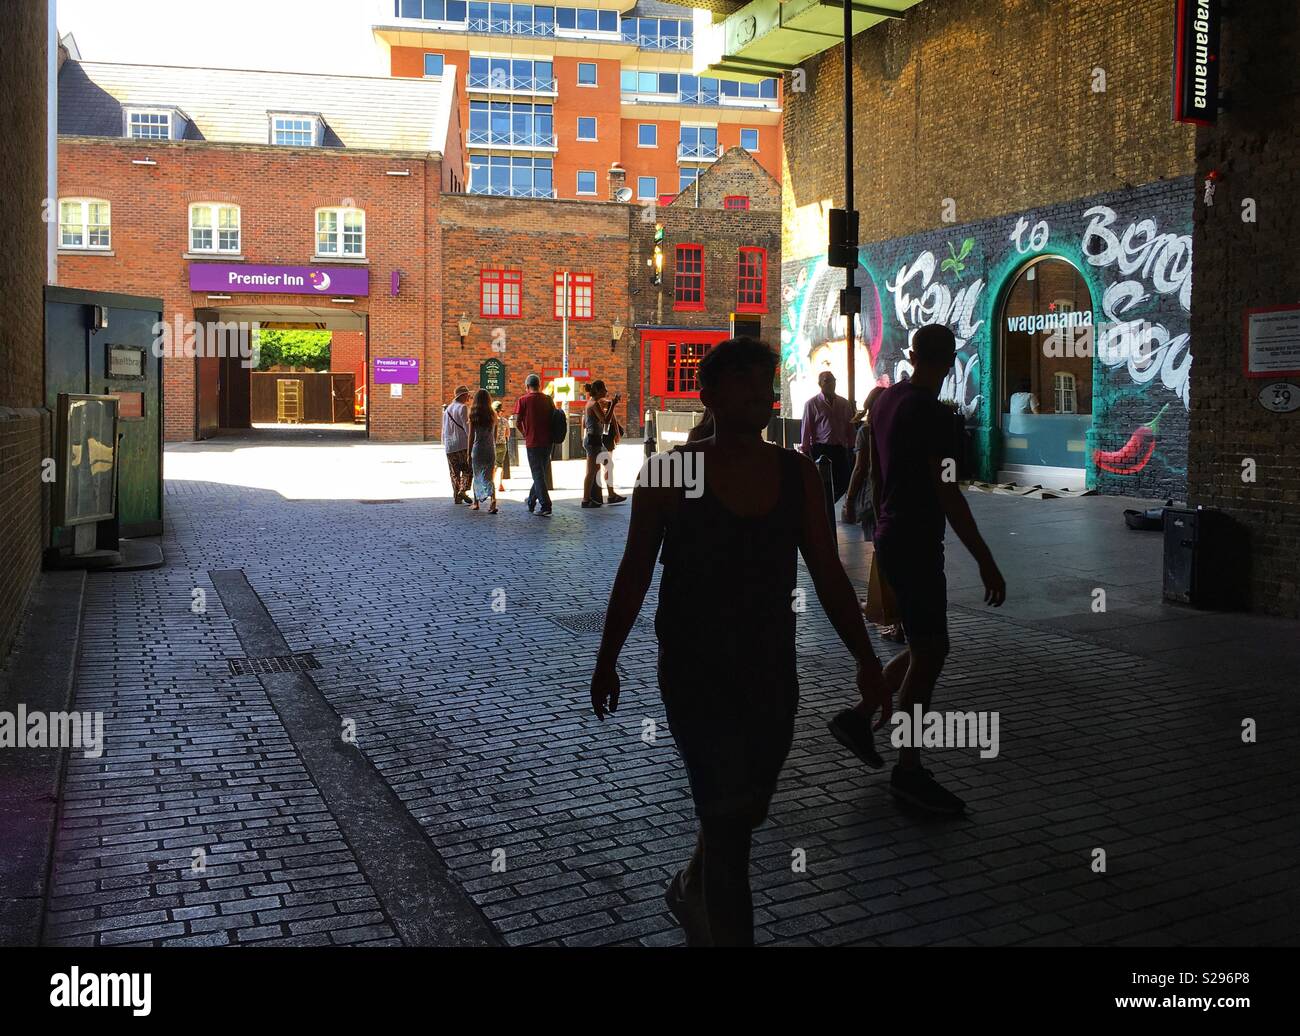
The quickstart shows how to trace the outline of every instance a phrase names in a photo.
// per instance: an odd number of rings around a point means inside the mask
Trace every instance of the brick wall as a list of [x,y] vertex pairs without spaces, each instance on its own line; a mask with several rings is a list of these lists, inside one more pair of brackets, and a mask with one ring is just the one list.
[[[1197,200],[1193,232],[1197,261],[1193,293],[1192,332],[1197,345],[1196,382],[1192,396],[1189,500],[1223,508],[1240,523],[1249,539],[1251,608],[1291,616],[1300,615],[1300,413],[1268,413],[1257,401],[1262,388],[1276,381],[1300,382],[1300,377],[1248,379],[1242,375],[1242,310],[1300,302],[1300,268],[1294,256],[1300,237],[1300,116],[1300,14],[1294,4],[1237,4],[1224,20],[1220,58],[1221,89],[1229,90],[1233,107],[1219,116],[1218,126],[1197,130],[1197,184],[1214,168],[1222,174],[1212,208]],[[1243,221],[1245,200],[1254,199],[1258,221]],[[1255,461],[1255,482],[1243,481],[1244,461]]]
[[45,283],[47,229],[43,209],[46,192],[47,6],[44,0],[33,0],[0,8],[0,38],[5,39],[4,60],[0,64],[0,128],[6,147],[0,180],[0,225],[6,245],[0,255],[0,398],[0,555],[5,559],[0,580],[0,659],[8,652],[38,569],[45,533],[47,500],[41,479],[42,460],[52,453],[50,416],[44,408],[43,288]]
[[[441,307],[441,333],[446,345],[442,370],[442,390],[434,405],[446,403],[457,384],[478,388],[480,363],[494,357],[506,365],[506,406],[511,409],[528,374],[562,365],[562,322],[555,317],[554,274],[565,269],[595,275],[592,319],[569,321],[569,369],[590,369],[591,377],[604,380],[611,393],[624,392],[623,412],[626,420],[628,352],[633,335],[626,332],[615,350],[611,350],[611,327],[615,319],[630,327],[627,275],[628,262],[629,206],[607,202],[555,201],[451,194],[442,196],[439,212],[444,260]],[[513,320],[480,315],[480,271],[491,268],[523,272],[521,316]],[[473,324],[464,346],[460,346],[457,323],[463,313]],[[493,351],[494,340],[504,346],[504,351]]]
[[[259,146],[60,137],[60,194],[104,198],[112,203],[112,247],[108,253],[60,253],[60,282],[65,286],[162,297],[165,319],[193,319],[194,310],[214,305],[332,306],[319,296],[234,294],[230,300],[211,304],[205,293],[191,293],[188,278],[188,206],[199,200],[240,204],[242,253],[250,264],[311,265],[315,247],[315,208],[348,204],[366,210],[366,250],[371,294],[339,307],[368,315],[371,356],[420,358],[422,384],[408,387],[400,399],[372,394],[370,437],[390,441],[421,441],[435,424],[429,408],[442,389],[438,377],[441,340],[437,294],[441,278],[441,247],[436,221],[442,171],[436,160],[418,156],[335,150],[300,151]],[[166,441],[185,441],[195,437],[196,362],[184,357],[166,357],[163,366]],[[399,294],[390,294],[392,272],[400,272]],[[131,160],[147,156],[158,164],[138,167]],[[409,169],[410,176],[387,176],[395,169]]]
[[354,390],[366,386],[367,373],[365,332],[356,331],[336,331],[331,334],[330,351],[330,370],[336,372],[352,372],[354,376]]
[[[1193,131],[1170,121],[1170,88],[1174,5],[1168,0],[930,0],[909,10],[906,19],[882,23],[856,37],[854,49],[855,185],[863,242],[893,238],[950,223],[962,223],[1192,173]],[[835,47],[804,62],[806,92],[794,92],[787,77],[784,92],[786,259],[825,252],[824,200],[843,204],[843,47]]]

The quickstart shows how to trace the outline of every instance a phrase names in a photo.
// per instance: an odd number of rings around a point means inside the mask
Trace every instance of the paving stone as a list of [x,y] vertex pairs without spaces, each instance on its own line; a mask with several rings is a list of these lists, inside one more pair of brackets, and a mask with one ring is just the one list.
[[[107,745],[100,760],[70,757],[53,864],[46,942],[56,945],[159,944],[391,945],[398,935],[257,679],[231,676],[225,660],[241,651],[207,572],[242,568],[293,651],[313,651],[323,667],[310,675],[335,713],[357,722],[358,747],[429,838],[453,876],[509,945],[682,945],[661,895],[694,844],[694,811],[655,684],[653,628],[640,622],[623,650],[624,692],[619,713],[602,724],[588,714],[583,666],[599,639],[563,628],[555,618],[603,610],[626,530],[627,512],[581,512],[575,484],[558,492],[554,519],[529,522],[516,478],[494,520],[455,510],[437,447],[372,443],[269,446],[265,437],[233,453],[222,442],[168,448],[166,567],[88,579],[75,707],[105,712]],[[1180,665],[1169,654],[1197,636],[1133,585],[1142,612],[1101,628],[1068,611],[1080,585],[1120,585],[1124,565],[1158,569],[1158,546],[1112,530],[1119,500],[1025,501],[970,493],[971,508],[995,537],[1019,612],[961,603],[976,574],[959,544],[948,549],[953,650],[933,707],[999,712],[1001,745],[996,759],[959,749],[929,753],[927,765],[969,804],[967,817],[943,822],[913,815],[887,795],[888,774],[869,773],[825,733],[825,720],[854,699],[854,667],[816,603],[797,620],[801,703],[794,743],[769,820],[757,833],[753,867],[760,944],[1192,945],[1246,939],[1271,945],[1291,938],[1300,899],[1293,860],[1300,845],[1292,754],[1300,724],[1284,675]],[[344,499],[289,500],[277,490],[287,464],[322,487],[377,486],[377,499],[413,499],[407,507],[373,508]],[[434,473],[418,499],[379,460],[405,459]],[[858,536],[841,535],[841,554],[860,581],[867,553]],[[1246,714],[1269,736],[1243,746],[1238,731]],[[1089,869],[1095,847],[1107,849],[1107,874]],[[793,848],[806,850],[808,872],[791,872]],[[206,589],[207,613],[191,612],[194,588]],[[641,742],[642,719],[656,720],[656,743]],[[491,610],[494,588],[506,590],[507,611]],[[493,872],[494,849],[506,851],[506,872]],[[816,597],[802,566],[798,584]]]

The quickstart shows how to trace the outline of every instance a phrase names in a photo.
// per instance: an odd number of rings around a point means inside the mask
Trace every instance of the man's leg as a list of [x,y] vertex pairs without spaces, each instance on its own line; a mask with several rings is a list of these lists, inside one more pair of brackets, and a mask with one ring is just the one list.
[[702,869],[704,901],[712,943],[716,946],[754,946],[753,905],[749,879],[749,869],[752,829],[748,820],[732,817],[701,819]]
[[539,487],[542,479],[541,464],[537,447],[526,447],[526,455],[532,480],[528,498],[529,505],[533,505],[540,501]]
[[[900,657],[907,656],[907,663],[898,692],[898,711],[911,715],[914,706],[920,704],[923,714],[928,711],[933,692],[943,668],[948,650],[947,636],[942,634],[927,634],[909,638],[909,648]],[[900,748],[898,765],[907,769],[920,767],[920,745],[913,746]],[[919,740],[919,731],[913,731],[914,740]]]

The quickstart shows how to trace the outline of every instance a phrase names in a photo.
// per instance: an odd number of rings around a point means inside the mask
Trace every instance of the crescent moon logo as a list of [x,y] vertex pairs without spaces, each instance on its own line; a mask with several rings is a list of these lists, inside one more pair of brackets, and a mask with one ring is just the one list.
[[327,272],[313,272],[310,279],[315,282],[314,286],[317,291],[323,292],[329,290],[331,283],[331,279]]

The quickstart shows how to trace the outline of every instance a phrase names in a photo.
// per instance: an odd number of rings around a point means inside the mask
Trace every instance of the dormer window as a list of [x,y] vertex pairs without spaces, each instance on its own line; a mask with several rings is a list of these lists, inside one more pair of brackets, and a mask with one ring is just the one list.
[[288,114],[272,114],[271,143],[279,146],[302,147],[313,147],[318,145],[320,138],[320,120],[317,116]]
[[126,114],[126,135],[132,139],[159,140],[173,140],[174,111],[170,109],[127,109]]

